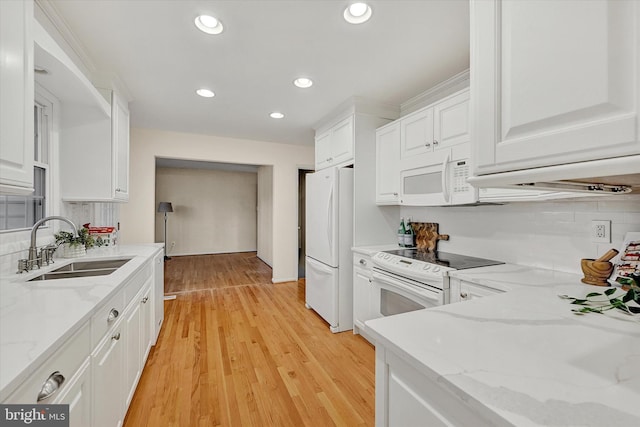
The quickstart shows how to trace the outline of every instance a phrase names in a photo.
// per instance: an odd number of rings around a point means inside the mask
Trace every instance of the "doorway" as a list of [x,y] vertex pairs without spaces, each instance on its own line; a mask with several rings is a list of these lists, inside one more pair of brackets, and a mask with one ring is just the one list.
[[305,256],[306,250],[305,241],[306,229],[305,225],[306,207],[306,174],[314,172],[312,170],[300,169],[298,171],[298,246],[298,278],[306,278],[305,265]]

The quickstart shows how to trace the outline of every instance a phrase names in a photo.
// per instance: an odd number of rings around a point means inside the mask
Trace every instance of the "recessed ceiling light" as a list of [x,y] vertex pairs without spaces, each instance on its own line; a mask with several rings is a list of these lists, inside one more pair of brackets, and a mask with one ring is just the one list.
[[303,77],[301,77],[294,80],[294,85],[300,88],[308,88],[312,86],[313,85],[313,81],[311,79]]
[[201,15],[195,18],[195,24],[197,28],[204,32],[208,34],[215,34],[213,35],[220,34],[223,30],[223,26],[221,22],[213,16],[205,15]]
[[361,2],[353,3],[346,8],[344,12],[344,19],[348,22],[354,24],[360,24],[365,22],[371,18],[372,14],[372,10],[370,6],[365,3]]
[[271,114],[270,112],[270,117],[276,119],[280,119],[284,118],[284,114],[280,112],[272,112]]
[[208,89],[200,89],[196,90],[196,92],[199,96],[207,98],[210,98],[215,96],[215,93],[212,91]]

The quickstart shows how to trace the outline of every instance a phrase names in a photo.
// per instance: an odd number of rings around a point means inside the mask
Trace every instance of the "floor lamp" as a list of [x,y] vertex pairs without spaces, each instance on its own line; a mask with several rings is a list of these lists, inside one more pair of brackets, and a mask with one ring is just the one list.
[[171,202],[160,202],[158,208],[157,212],[164,213],[164,259],[167,260],[171,258],[167,256],[167,213],[173,212],[173,210]]

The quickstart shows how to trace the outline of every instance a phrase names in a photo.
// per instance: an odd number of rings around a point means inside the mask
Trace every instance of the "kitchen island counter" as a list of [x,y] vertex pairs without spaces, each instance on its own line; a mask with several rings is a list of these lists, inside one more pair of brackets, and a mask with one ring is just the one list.
[[382,426],[395,409],[388,399],[388,372],[382,367],[385,352],[391,352],[426,379],[432,381],[455,401],[487,421],[487,425],[546,426],[639,426],[640,421],[640,317],[621,313],[576,315],[570,311],[576,307],[557,295],[564,294],[579,297],[604,288],[582,285],[578,280],[560,281],[554,285],[531,287],[523,286],[499,295],[367,321],[368,329],[376,342],[376,424]]

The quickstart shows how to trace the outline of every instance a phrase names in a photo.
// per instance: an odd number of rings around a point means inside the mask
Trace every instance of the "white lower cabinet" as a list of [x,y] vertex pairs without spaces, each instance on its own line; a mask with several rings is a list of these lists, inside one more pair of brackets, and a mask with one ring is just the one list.
[[376,345],[376,427],[415,426],[443,427],[462,426],[487,427],[496,425],[494,420],[489,420],[479,411],[471,407],[459,396],[455,394],[448,388],[442,386],[436,376],[430,377],[391,350],[383,346]]
[[[117,427],[122,425],[129,405],[133,397],[151,348],[156,339],[154,294],[156,256],[150,260],[112,296],[96,309],[90,319],[41,365],[2,403],[9,404],[69,404],[70,414],[70,427]],[[44,384],[48,384],[47,393],[42,394]]]
[[123,376],[124,356],[124,348],[122,336],[123,330],[123,324],[120,320],[104,338],[92,355],[93,373],[92,404],[93,408],[92,421],[92,427],[110,427],[121,426],[124,418],[124,380]]
[[69,404],[69,427],[85,427],[91,425],[91,380],[90,359],[88,356],[85,361],[60,395],[53,403],[56,404]]
[[353,262],[353,289],[354,293],[353,300],[353,312],[354,326],[353,331],[366,337],[365,328],[365,321],[372,319],[371,299],[372,289],[371,281],[372,269],[370,256],[357,253],[354,253]]
[[463,280],[452,276],[449,281],[450,283],[450,303],[461,302],[497,294],[502,293],[503,291],[466,280]]

